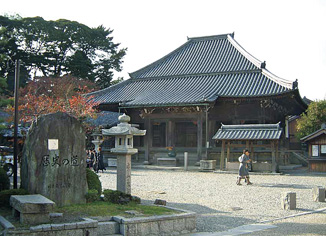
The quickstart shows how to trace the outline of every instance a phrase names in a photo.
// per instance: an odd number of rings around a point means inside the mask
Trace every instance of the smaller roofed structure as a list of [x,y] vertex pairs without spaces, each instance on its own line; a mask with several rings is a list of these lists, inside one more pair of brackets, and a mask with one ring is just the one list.
[[309,171],[320,172],[326,172],[326,124],[324,123],[320,129],[300,139],[303,143],[304,142],[308,144],[308,157]]
[[[274,124],[255,124],[233,125],[222,125],[221,127],[213,137],[212,139],[219,141],[222,141],[222,145],[220,163],[220,169],[224,170],[224,164],[226,169],[229,169],[232,164],[230,161],[230,148],[241,148],[250,150],[251,154],[251,158],[255,161],[252,168],[257,170],[261,170],[263,164],[259,163],[255,159],[254,154],[255,148],[269,149],[271,153],[271,164],[267,164],[268,168],[264,167],[264,170],[276,172],[278,167],[277,160],[279,155],[278,150],[278,142],[281,137],[282,133],[282,129],[280,123]],[[225,157],[225,149],[227,149],[226,163],[224,163]],[[265,141],[265,143],[258,144],[257,141]]]
[[282,128],[280,127],[280,123],[276,123],[278,124],[259,124],[237,125],[226,125],[222,124],[221,128],[219,129],[212,139],[219,140],[279,140],[282,134]]

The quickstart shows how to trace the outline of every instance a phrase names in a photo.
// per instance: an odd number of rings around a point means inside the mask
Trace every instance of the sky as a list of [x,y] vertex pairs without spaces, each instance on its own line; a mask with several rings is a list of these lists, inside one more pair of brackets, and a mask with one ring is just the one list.
[[23,17],[31,17],[40,16],[47,20],[66,19],[79,22],[91,27],[103,26],[114,30],[112,35],[114,43],[120,43],[120,48],[128,48],[127,54],[124,59],[122,73],[116,73],[116,77],[129,78],[129,74],[159,59],[177,48],[186,42],[188,37],[198,37],[230,33],[234,32],[236,41],[247,51],[261,61],[266,61],[266,68],[274,74],[282,78],[294,82],[297,78],[301,96],[314,100],[326,99],[326,0],[169,0],[94,0],[90,1],[62,0],[51,1],[37,0],[18,0],[12,1],[0,0],[0,14],[18,14]]

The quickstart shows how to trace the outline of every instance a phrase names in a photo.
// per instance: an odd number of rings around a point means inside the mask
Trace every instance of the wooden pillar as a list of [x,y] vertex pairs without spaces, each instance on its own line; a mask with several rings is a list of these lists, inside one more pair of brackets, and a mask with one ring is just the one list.
[[271,145],[272,159],[272,172],[275,173],[276,173],[277,164],[276,161],[275,149],[275,145],[274,141],[271,141]]
[[220,170],[224,170],[224,164],[225,160],[224,162],[225,156],[225,140],[222,140],[221,156],[220,161]]
[[228,141],[227,146],[227,162],[230,162],[230,145],[231,145],[230,141]]
[[208,140],[210,144],[210,146],[211,148],[214,144],[213,140],[212,139],[212,138],[216,132],[215,133],[216,125],[216,121],[214,120],[209,120],[208,123],[209,124],[208,129],[209,130],[208,135],[209,133],[208,138]]
[[146,132],[146,135],[144,137],[144,141],[145,159],[144,164],[150,164],[150,148],[152,144],[151,145],[152,137],[152,132],[151,121],[149,117],[145,117],[145,121],[144,124]]
[[202,151],[203,135],[203,125],[202,116],[201,112],[198,116],[197,121],[197,159],[199,163],[202,158]]
[[277,165],[280,163],[279,156],[279,149],[278,151],[279,147],[279,144],[277,140],[275,143],[275,149],[276,155],[275,153],[276,157],[276,161]]
[[171,120],[170,119],[167,123],[167,136],[166,134],[167,140],[167,146],[175,146],[175,122]]
[[250,145],[251,159],[254,161],[256,161],[256,159],[254,155],[254,145],[253,140],[251,143],[250,141]]

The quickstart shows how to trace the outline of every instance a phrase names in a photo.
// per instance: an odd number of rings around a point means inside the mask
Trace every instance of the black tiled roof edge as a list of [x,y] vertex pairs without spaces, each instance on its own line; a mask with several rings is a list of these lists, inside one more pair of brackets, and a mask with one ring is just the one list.
[[219,140],[275,140],[280,139],[280,138],[282,134],[282,129],[280,125],[280,122],[276,124],[254,124],[232,125],[222,125],[221,127],[212,138],[212,139]]

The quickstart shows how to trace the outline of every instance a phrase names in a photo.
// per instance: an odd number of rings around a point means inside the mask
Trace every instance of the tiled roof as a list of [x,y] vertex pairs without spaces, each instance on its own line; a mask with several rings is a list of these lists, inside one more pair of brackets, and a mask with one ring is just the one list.
[[183,45],[159,60],[135,72],[130,74],[131,78],[121,83],[103,90],[91,93],[95,101],[104,104],[112,104],[123,103],[125,107],[132,106],[156,106],[193,104],[216,100],[219,97],[255,97],[276,95],[293,91],[292,83],[279,78],[265,69],[265,63],[258,60],[252,56],[247,52],[236,42],[231,34],[213,36],[196,38],[191,38]]
[[282,132],[282,130],[280,126],[280,123],[276,124],[261,124],[239,125],[222,125],[221,127],[213,137],[212,139],[221,140],[276,140],[280,139]]
[[130,74],[132,78],[147,78],[167,76],[186,75],[199,74],[220,73],[234,71],[232,72],[259,70],[260,68],[260,64],[257,60],[253,63],[240,53],[240,52],[231,42],[233,41],[232,37],[225,35],[199,38],[190,38],[187,43],[186,43],[176,50],[159,60],[142,69]]
[[97,126],[110,127],[115,125],[119,122],[118,119],[118,118],[120,114],[116,112],[105,111],[101,111],[103,112],[98,113],[97,117],[94,119],[90,118],[86,121],[89,123],[93,124]]
[[167,104],[172,105],[191,103],[198,103],[207,101],[211,102],[217,99],[217,97],[244,97],[267,96],[274,94],[280,94],[288,91],[288,89],[273,81],[263,74],[258,72],[253,73],[247,73],[208,75],[177,77],[129,80],[95,94],[94,101],[101,103],[119,103],[124,102],[126,106],[159,105]]

